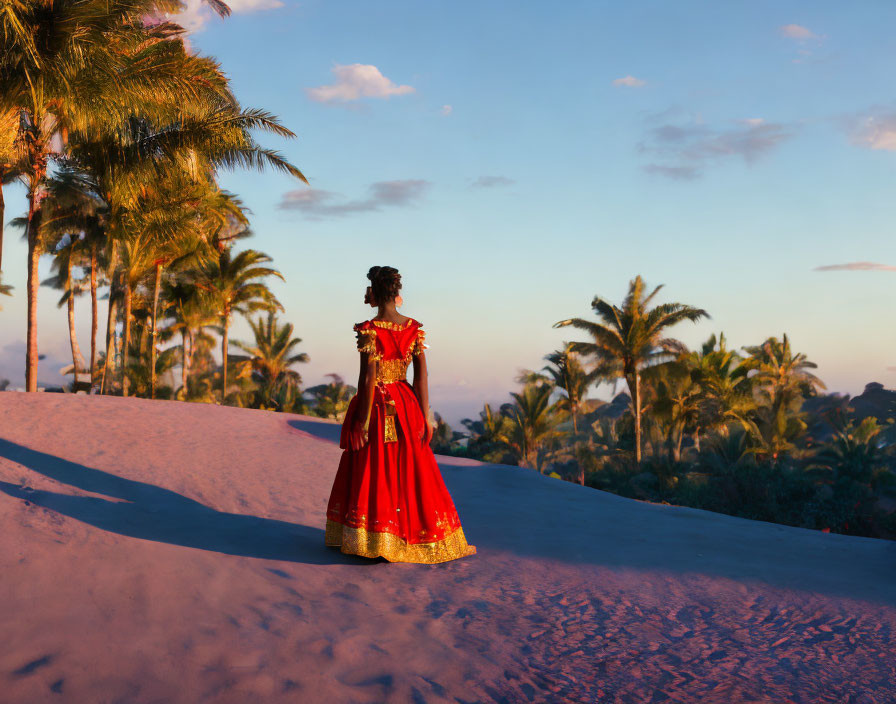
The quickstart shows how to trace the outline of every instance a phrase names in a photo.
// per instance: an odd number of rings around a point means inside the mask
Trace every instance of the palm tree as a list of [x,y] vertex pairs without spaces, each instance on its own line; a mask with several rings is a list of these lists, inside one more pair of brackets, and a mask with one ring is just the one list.
[[256,250],[247,249],[234,256],[229,248],[225,248],[217,259],[205,265],[198,274],[195,284],[209,293],[217,305],[217,312],[222,324],[221,356],[222,360],[221,404],[226,402],[228,360],[228,340],[230,323],[234,311],[246,315],[259,311],[282,310],[282,306],[270,290],[260,279],[272,276],[284,279],[278,270],[262,265],[272,260],[269,256]]
[[[294,353],[295,349],[303,340],[292,337],[294,328],[291,323],[278,324],[275,312],[269,310],[265,319],[261,317],[256,321],[248,320],[254,336],[254,343],[248,344],[236,341],[235,345],[251,356],[246,361],[251,368],[252,379],[259,385],[260,402],[265,407],[269,408],[276,405],[275,398],[288,389],[296,392],[301,384],[301,374],[290,367],[295,364],[308,362],[309,358],[306,353]],[[342,381],[335,374],[335,380]]]
[[[269,129],[282,136],[295,136],[264,111],[242,111],[227,88],[227,81],[215,63],[187,52],[179,35],[183,31],[172,22],[148,23],[145,19],[172,5],[161,0],[57,0],[52,3],[6,2],[0,15],[0,29],[4,34],[4,51],[0,59],[0,110],[14,109],[20,118],[18,137],[26,154],[24,174],[28,195],[28,337],[26,359],[26,388],[36,390],[37,346],[36,316],[37,262],[42,250],[39,239],[42,191],[49,160],[58,156],[58,143],[65,144],[70,133],[78,133],[87,141],[99,139],[124,126],[159,125],[153,138],[140,137],[122,152],[108,151],[114,161],[139,155],[149,164],[160,159],[177,160],[194,175],[219,167],[272,165],[305,180],[301,173],[275,152],[258,147],[248,132],[254,128]],[[115,223],[115,205],[102,193]],[[110,320],[116,294],[114,279],[110,299]],[[218,0],[211,0],[217,11],[225,12],[226,6]]]
[[779,401],[783,403],[813,395],[820,389],[827,388],[820,379],[806,369],[817,369],[817,364],[809,361],[806,355],[801,353],[793,353],[786,332],[780,341],[774,337],[768,338],[762,345],[743,348],[750,356],[743,362],[744,370],[756,373],[751,375],[753,382],[762,392],[766,399],[772,402]]
[[693,380],[690,354],[684,354],[677,359],[650,367],[644,371],[644,379],[650,386],[653,396],[651,404],[653,418],[661,427],[670,459],[674,462],[680,461],[682,441],[687,430],[696,426],[700,418],[700,388]]
[[354,387],[346,384],[339,374],[327,374],[326,376],[332,380],[328,383],[317,385],[307,389],[306,393],[310,395],[314,400],[313,410],[316,415],[326,418],[332,418],[336,420],[342,420],[348,407],[350,401],[357,391]]
[[807,427],[801,407],[805,398],[816,394],[818,389],[827,388],[820,379],[807,370],[817,368],[816,364],[808,360],[804,353],[793,354],[788,336],[784,333],[782,341],[770,336],[762,345],[743,348],[750,356],[742,362],[741,367],[749,378],[759,403],[753,414],[755,423],[752,427],[754,438],[760,445],[753,450],[776,460],[783,454],[795,450],[795,441],[803,434]]
[[521,465],[542,471],[543,459],[543,450],[562,434],[556,429],[562,420],[562,413],[556,404],[549,402],[553,389],[549,383],[530,383],[525,385],[521,393],[511,393],[514,402],[506,410],[505,415],[507,422],[497,434],[496,439],[508,449]]
[[169,315],[171,321],[166,330],[167,334],[181,333],[181,390],[179,394],[186,400],[188,396],[190,374],[196,352],[196,336],[201,335],[204,328],[214,323],[217,316],[207,300],[208,294],[201,289],[182,280],[176,280],[166,285],[163,296],[170,306]]
[[856,425],[854,419],[844,420],[837,424],[834,438],[821,449],[814,457],[814,464],[809,467],[819,466],[827,469],[836,475],[846,477],[857,482],[870,485],[880,479],[887,470],[885,457],[879,438],[882,428],[875,417],[869,415]]
[[3,239],[5,215],[5,204],[3,190],[3,186],[18,178],[22,170],[24,155],[18,135],[18,123],[19,117],[17,111],[9,109],[0,112],[0,271],[2,271]]
[[471,456],[480,458],[490,462],[503,462],[508,453],[500,438],[508,422],[507,416],[493,410],[487,402],[479,415],[479,419],[464,418],[461,422],[467,430],[469,437],[467,449]]
[[4,33],[4,50],[0,60],[0,110],[15,110],[19,120],[17,138],[24,152],[23,178],[27,189],[28,206],[26,235],[28,244],[26,390],[36,392],[37,352],[37,264],[44,247],[40,237],[41,204],[49,161],[58,153],[58,143],[65,143],[69,131],[76,129],[96,129],[113,121],[126,119],[135,99],[147,97],[143,76],[138,77],[143,89],[137,86],[138,81],[128,81],[127,56],[113,49],[120,43],[116,36],[123,30],[138,32],[136,11],[148,15],[155,4],[98,0],[59,0],[52,3],[26,2],[4,3],[1,22]]
[[596,323],[579,318],[560,320],[554,327],[572,326],[591,334],[593,342],[571,342],[570,349],[581,354],[594,357],[607,373],[623,377],[628,385],[632,401],[635,433],[635,462],[641,462],[641,374],[644,367],[664,361],[688,350],[680,341],[664,336],[666,329],[684,320],[696,321],[703,317],[710,317],[705,310],[678,303],[665,303],[648,310],[647,306],[663,285],[658,286],[645,298],[645,284],[639,274],[629,285],[629,292],[620,308],[597,296],[593,300],[591,305],[601,321]]
[[748,432],[752,428],[748,417],[756,406],[746,369],[741,364],[744,358],[735,351],[728,349],[724,333],[720,333],[718,341],[714,333],[703,344],[699,352],[690,352],[684,358],[691,371],[691,377],[698,387],[699,416],[693,431],[694,447],[699,451],[701,430],[710,431],[716,430],[726,435],[730,424],[737,423]]
[[589,388],[602,377],[604,370],[599,367],[586,371],[577,354],[571,350],[569,344],[565,343],[564,348],[548,354],[545,358],[550,364],[545,366],[543,370],[554,386],[562,391],[565,395],[558,403],[558,407],[571,415],[574,433],[578,434],[578,425],[577,420],[581,410],[582,404]]
[[84,281],[76,279],[73,275],[73,266],[82,264],[78,245],[81,241],[76,237],[67,235],[54,246],[54,258],[52,266],[55,275],[41,283],[62,291],[62,295],[57,305],[61,307],[64,303],[67,307],[68,324],[72,357],[73,390],[77,392],[79,384],[79,372],[87,371],[85,362],[81,353],[75,328],[75,298],[83,292],[85,285]]

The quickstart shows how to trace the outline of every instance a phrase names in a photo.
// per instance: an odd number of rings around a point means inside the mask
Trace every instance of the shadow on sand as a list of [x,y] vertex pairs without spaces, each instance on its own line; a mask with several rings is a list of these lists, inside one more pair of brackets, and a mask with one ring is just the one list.
[[0,439],[0,456],[56,481],[108,498],[74,495],[33,489],[0,481],[0,491],[110,532],[141,539],[232,555],[313,564],[376,564],[377,561],[341,553],[324,545],[322,529],[266,518],[218,511],[173,491],[147,483],[127,479]]
[[316,438],[337,444],[339,443],[342,424],[337,422],[322,420],[303,419],[288,420],[288,425],[295,429],[299,430]]

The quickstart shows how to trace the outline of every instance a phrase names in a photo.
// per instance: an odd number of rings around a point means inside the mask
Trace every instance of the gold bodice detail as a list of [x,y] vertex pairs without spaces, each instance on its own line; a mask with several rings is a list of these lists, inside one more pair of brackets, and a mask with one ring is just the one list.
[[409,363],[406,359],[399,358],[393,359],[380,359],[377,361],[376,382],[388,384],[399,382],[406,379],[406,374]]

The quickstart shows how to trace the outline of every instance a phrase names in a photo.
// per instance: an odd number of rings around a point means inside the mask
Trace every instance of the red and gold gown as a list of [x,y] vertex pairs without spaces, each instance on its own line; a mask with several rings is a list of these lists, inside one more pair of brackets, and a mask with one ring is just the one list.
[[406,378],[406,371],[414,356],[423,352],[425,335],[420,322],[409,318],[403,325],[380,320],[369,320],[354,326],[360,351],[368,353],[377,361],[374,394],[368,429],[368,441],[358,452],[351,449],[349,435],[355,415],[364,413],[362,399],[357,395],[350,401],[342,427],[340,445],[343,451],[328,502],[325,536],[326,545],[340,548],[341,552],[374,558],[381,556],[392,562],[437,563],[475,554],[477,548],[467,543],[455,506],[444,482],[431,447],[421,439],[426,421],[418,399]]

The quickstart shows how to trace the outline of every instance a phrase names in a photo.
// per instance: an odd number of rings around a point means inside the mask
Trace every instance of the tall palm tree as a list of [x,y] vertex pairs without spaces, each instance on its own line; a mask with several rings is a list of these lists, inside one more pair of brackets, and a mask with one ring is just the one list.
[[784,453],[794,451],[795,441],[803,434],[807,427],[801,407],[805,398],[816,395],[819,389],[826,388],[823,381],[807,370],[817,368],[817,364],[810,362],[805,354],[793,352],[786,332],[781,340],[771,336],[762,345],[743,348],[750,355],[740,365],[747,374],[759,403],[754,413],[755,423],[753,427],[754,438],[760,445],[753,450],[776,460]]
[[165,285],[164,297],[170,306],[170,323],[165,331],[169,334],[181,334],[181,390],[177,393],[187,401],[189,387],[189,379],[196,351],[196,337],[201,334],[205,327],[214,324],[217,318],[214,307],[206,300],[208,294],[201,289],[179,278]]
[[5,203],[3,191],[3,186],[18,178],[22,172],[24,155],[18,133],[19,114],[13,109],[0,110],[0,271],[2,271],[3,240],[5,217]]
[[604,370],[598,366],[586,372],[577,354],[571,350],[567,342],[563,349],[554,351],[545,357],[549,364],[542,368],[554,386],[562,391],[564,396],[560,401],[558,407],[568,412],[572,418],[574,433],[578,433],[578,417],[581,411],[582,404],[589,388],[602,377]]
[[718,339],[714,333],[702,345],[700,350],[689,352],[684,359],[691,371],[691,377],[698,386],[699,416],[693,431],[694,446],[699,452],[701,431],[718,431],[727,435],[730,425],[736,423],[748,432],[751,428],[749,414],[755,409],[756,405],[747,371],[742,365],[743,357],[734,350],[729,350],[724,333],[720,333]]
[[283,279],[282,274],[275,269],[262,265],[272,260],[267,254],[249,248],[234,256],[229,248],[225,248],[218,258],[203,266],[195,281],[196,285],[208,292],[217,305],[217,312],[222,325],[221,349],[222,363],[221,404],[226,403],[228,360],[229,328],[234,311],[246,315],[259,311],[282,310],[282,306],[267,286],[260,280],[272,276]]
[[52,267],[55,274],[42,283],[63,292],[57,306],[66,305],[72,358],[73,390],[77,391],[79,384],[79,372],[87,371],[87,366],[83,358],[77,339],[75,324],[75,300],[83,291],[85,287],[85,282],[73,276],[73,266],[80,266],[82,253],[77,245],[81,242],[77,236],[66,235],[64,239],[60,240],[53,248],[54,256]]
[[673,462],[680,461],[682,441],[687,430],[696,426],[700,418],[700,408],[701,389],[692,376],[691,357],[688,353],[674,360],[648,368],[644,373],[645,382],[649,383],[653,396],[651,404],[652,416],[658,423],[663,432],[668,453]]
[[291,367],[295,364],[309,362],[307,352],[296,353],[295,349],[303,340],[293,337],[294,328],[291,323],[280,324],[274,312],[269,310],[266,317],[248,321],[255,339],[252,343],[243,343],[236,340],[234,344],[249,355],[247,362],[251,369],[251,377],[258,385],[261,404],[268,408],[276,405],[275,398],[288,388],[296,392],[301,384],[301,375]]
[[667,360],[688,350],[680,341],[664,336],[668,328],[684,320],[696,321],[703,317],[710,317],[705,310],[678,303],[661,304],[651,309],[647,306],[663,285],[658,286],[645,297],[645,283],[639,275],[629,283],[629,291],[621,308],[596,295],[591,305],[601,322],[594,322],[579,318],[566,319],[555,323],[554,328],[571,326],[589,333],[593,342],[574,342],[569,346],[571,350],[596,359],[607,372],[624,378],[630,390],[635,432],[635,462],[641,462],[641,374],[644,367]]
[[[227,88],[227,80],[213,62],[187,52],[179,35],[183,31],[172,22],[148,23],[145,19],[181,5],[163,0],[56,0],[52,3],[19,1],[5,3],[0,18],[0,30],[4,35],[4,51],[0,58],[0,110],[14,109],[19,116],[19,137],[26,154],[24,175],[28,196],[28,333],[26,359],[26,389],[36,390],[37,348],[36,314],[37,262],[42,250],[39,239],[42,191],[49,160],[58,156],[59,144],[65,144],[70,133],[78,132],[90,139],[134,122],[159,125],[161,138],[139,141],[128,153],[140,152],[146,161],[177,158],[195,173],[214,167],[274,165],[305,180],[299,171],[274,152],[259,148],[248,132],[254,128],[270,129],[283,136],[295,136],[265,112],[241,110]],[[212,0],[211,4],[222,13],[226,4]],[[110,296],[110,318],[115,297]]]
[[0,110],[15,110],[19,118],[18,138],[25,153],[23,175],[26,184],[28,203],[26,236],[28,245],[27,306],[26,391],[36,391],[37,352],[37,265],[44,246],[40,239],[41,204],[49,161],[57,154],[69,131],[75,129],[95,129],[113,119],[126,119],[127,98],[137,97],[133,82],[127,80],[126,57],[114,50],[116,31],[125,27],[138,32],[134,10],[146,12],[153,7],[134,2],[126,10],[126,3],[100,0],[60,0],[52,2],[5,2],[0,23],[4,32],[4,50],[0,58]]
[[[64,165],[46,180],[46,199],[43,205],[44,214],[41,220],[44,235],[50,250],[58,256],[63,247],[72,247],[72,251],[64,256],[87,271],[87,281],[77,281],[77,294],[89,287],[91,302],[91,327],[90,378],[92,382],[95,377],[97,352],[96,343],[98,324],[98,302],[99,270],[104,261],[102,254],[105,237],[103,218],[103,204],[79,173]],[[56,280],[56,284],[65,282]]]
[[543,451],[550,443],[561,435],[557,428],[562,420],[562,414],[557,406],[550,401],[553,389],[549,383],[531,383],[526,385],[520,393],[511,393],[514,402],[506,410],[507,422],[498,433],[496,439],[508,449],[519,462],[521,466],[532,468],[542,471],[543,459]]
[[743,348],[750,356],[743,362],[743,366],[751,376],[753,382],[767,400],[785,403],[815,394],[817,390],[826,388],[823,382],[816,376],[807,370],[817,368],[817,364],[808,360],[806,354],[793,352],[786,332],[780,341],[775,337],[770,337],[762,345]]

